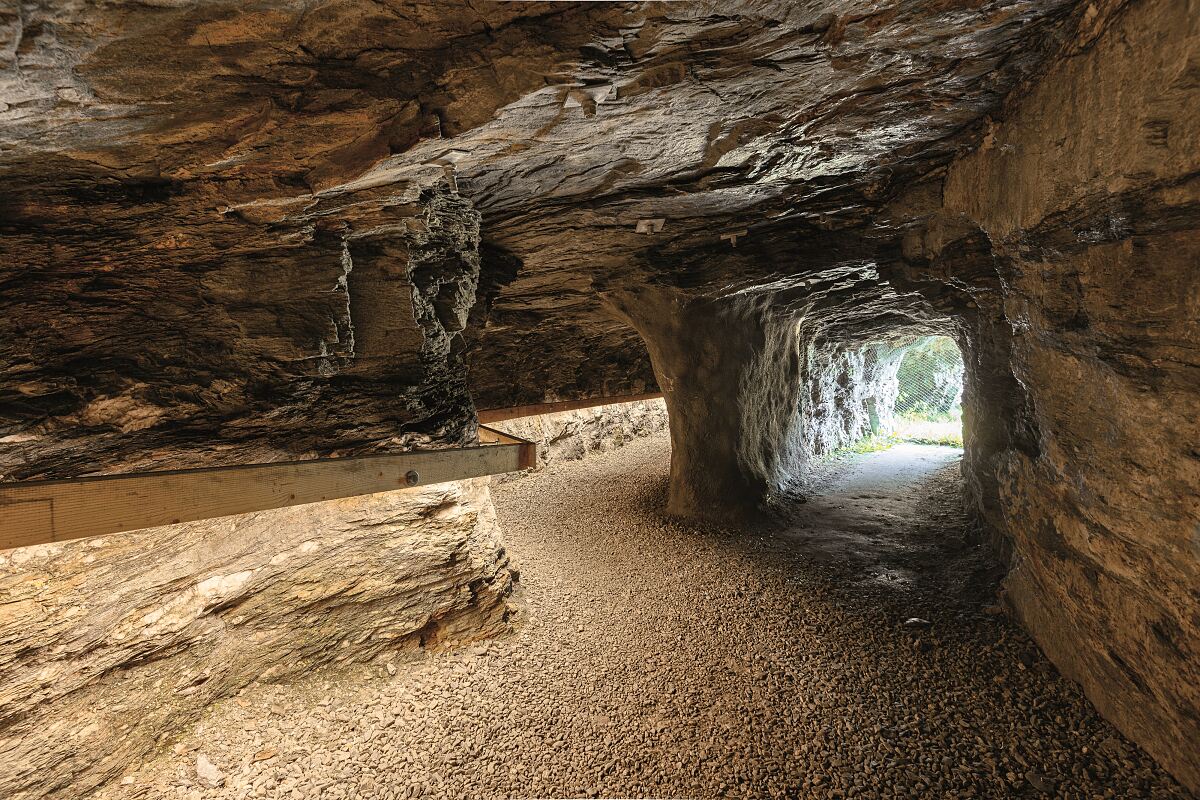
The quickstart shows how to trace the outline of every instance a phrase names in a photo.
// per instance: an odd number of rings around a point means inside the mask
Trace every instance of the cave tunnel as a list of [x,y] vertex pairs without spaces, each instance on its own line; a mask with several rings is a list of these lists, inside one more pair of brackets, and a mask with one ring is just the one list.
[[21,1],[0,16],[0,798],[590,798],[1190,798],[1200,789],[1200,7],[1195,0],[849,0],[620,3],[347,0],[151,3]]
[[803,482],[810,467],[837,450],[907,438],[931,440],[939,432],[960,447],[973,436],[963,434],[963,392],[975,406],[989,402],[974,385],[978,378],[965,369],[952,311],[939,312],[921,295],[903,296],[881,285],[877,263],[861,262],[808,271],[784,289],[776,283],[768,292],[740,292],[718,300],[656,287],[606,293],[605,300],[612,312],[636,329],[646,344],[657,384],[663,391],[672,434],[672,466],[667,509],[680,516],[737,518],[758,515]]

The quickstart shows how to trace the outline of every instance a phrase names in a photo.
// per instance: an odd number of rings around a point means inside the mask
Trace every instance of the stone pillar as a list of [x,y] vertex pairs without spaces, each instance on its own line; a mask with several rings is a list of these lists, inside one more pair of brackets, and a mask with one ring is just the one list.
[[609,293],[604,297],[611,309],[637,329],[645,341],[668,409],[672,446],[668,511],[683,516],[737,518],[756,514],[770,493],[785,482],[790,469],[802,459],[799,406],[801,385],[800,354],[796,324],[788,318],[776,319],[765,302],[742,299],[714,300],[693,298],[672,289],[649,287],[640,290]]

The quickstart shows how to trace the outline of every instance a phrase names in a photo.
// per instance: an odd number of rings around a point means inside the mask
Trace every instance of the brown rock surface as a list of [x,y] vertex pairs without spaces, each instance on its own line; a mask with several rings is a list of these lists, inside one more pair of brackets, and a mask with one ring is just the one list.
[[0,762],[0,794],[6,798],[77,797],[120,774],[167,737],[191,724],[206,707],[253,682],[293,678],[321,665],[361,662],[493,635],[507,628],[511,577],[485,478],[165,527],[72,542],[0,551]]
[[1014,552],[1008,595],[1036,639],[1062,669],[1081,683],[1101,711],[1193,788],[1200,785],[1200,428],[1200,6],[1184,2],[1135,4],[1108,30],[1056,66],[989,137],[989,146],[953,165],[946,182],[945,208],[975,220],[993,244],[1003,289],[989,304],[1011,341],[1006,365],[1024,390],[1026,445],[1001,448],[979,467],[993,475],[999,490],[1000,523]]
[[[262,457],[262,439],[290,454],[360,449],[387,438],[386,427],[429,433],[443,422],[414,368],[418,324],[379,322],[381,297],[359,301],[342,287],[346,240],[366,235],[367,259],[405,260],[416,195],[449,175],[484,218],[484,306],[471,333],[475,398],[485,407],[651,389],[654,379],[637,336],[602,310],[594,288],[653,280],[719,289],[729,282],[758,282],[877,249],[850,240],[811,247],[811,237],[858,225],[904,183],[950,160],[1011,87],[1040,63],[1070,2],[916,4],[745,2],[731,13],[720,4],[420,3],[394,7],[355,0],[300,8],[290,3],[103,6],[32,1],[6,17],[0,130],[3,320],[6,431],[22,445],[0,457],[8,475],[22,477],[105,468],[103,448],[85,464],[52,443],[68,437],[114,439],[122,463],[161,446],[161,463],[186,460],[180,451],[222,441],[221,457]],[[409,369],[383,376],[349,349],[349,327],[376,343],[397,325],[409,332],[390,344]],[[460,243],[470,238],[471,220],[456,209],[443,224]],[[749,228],[747,258],[718,235]],[[417,410],[385,400],[396,393],[427,400]],[[639,219],[666,219],[658,234],[637,233]],[[347,417],[384,418],[347,431]],[[211,463],[219,454],[197,451],[190,460]],[[307,434],[286,431],[300,415]]]
[[[0,16],[0,476],[14,480],[463,444],[474,438],[473,402],[489,407],[665,390],[675,451],[670,508],[683,514],[753,511],[801,475],[813,456],[855,438],[874,390],[865,347],[904,333],[945,333],[956,337],[966,358],[964,479],[977,522],[1011,563],[1010,598],[1036,639],[1112,720],[1191,787],[1200,787],[1200,595],[1200,428],[1200,192],[1200,36],[1197,0],[964,0],[603,4],[344,1],[102,4],[29,0]],[[198,560],[188,581],[210,573],[213,562]],[[92,580],[84,567],[55,583]]]
[[[0,471],[7,480],[265,461],[469,441],[474,432],[462,361],[461,331],[474,298],[478,269],[478,216],[462,198],[440,185],[423,191],[411,184],[382,195],[370,188],[270,207],[269,223],[211,209],[191,224],[178,229],[182,186],[131,198],[129,184],[115,183],[105,190],[70,184],[16,187],[8,193],[3,246],[12,255],[1,267],[5,380],[0,392],[5,421],[0,438]],[[72,191],[94,194],[86,212],[72,205]]]

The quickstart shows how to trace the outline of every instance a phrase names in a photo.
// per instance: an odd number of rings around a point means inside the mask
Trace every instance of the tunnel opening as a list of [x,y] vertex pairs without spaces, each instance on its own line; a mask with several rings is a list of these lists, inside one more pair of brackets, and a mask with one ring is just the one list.
[[965,369],[961,352],[952,338],[944,336],[923,337],[907,347],[897,372],[897,394],[893,414],[894,434],[899,440],[923,444],[943,445],[961,448],[963,444],[962,425],[962,399]]
[[[828,460],[848,451],[869,452],[904,444],[956,448],[955,459],[973,448],[964,447],[964,397],[972,398],[968,373],[951,318],[914,295],[898,296],[882,288],[872,265],[859,265],[811,278],[794,292],[749,292],[714,300],[659,286],[604,292],[607,309],[638,332],[647,349],[668,413],[672,442],[667,511],[674,516],[742,521],[774,516],[779,507],[814,491],[813,475]],[[861,288],[861,294],[843,296],[848,281]]]
[[863,350],[878,363],[873,386],[868,387],[863,401],[868,423],[862,437],[849,445],[850,450],[865,452],[886,449],[900,443],[963,448],[963,395],[965,380],[965,367],[961,351],[953,338],[942,335],[926,335],[870,345]]

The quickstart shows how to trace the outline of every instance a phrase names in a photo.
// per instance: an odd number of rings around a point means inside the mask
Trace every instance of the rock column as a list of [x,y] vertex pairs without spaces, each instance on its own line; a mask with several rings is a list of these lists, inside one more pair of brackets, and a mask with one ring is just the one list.
[[774,322],[763,308],[750,303],[693,298],[674,290],[654,287],[605,295],[610,307],[637,329],[645,341],[668,409],[672,446],[668,511],[683,516],[739,517],[754,513],[780,480],[781,465],[789,462],[798,440],[799,353],[796,340],[786,324]]

